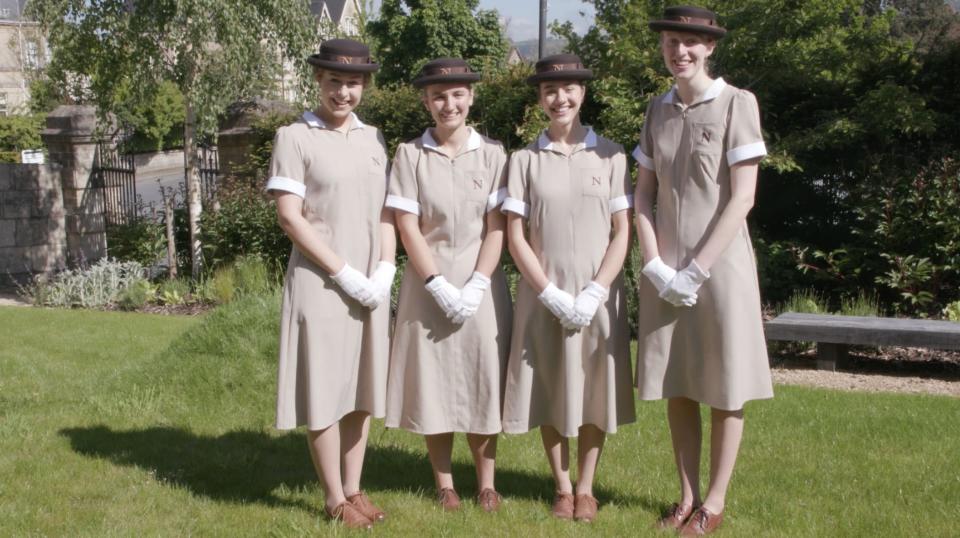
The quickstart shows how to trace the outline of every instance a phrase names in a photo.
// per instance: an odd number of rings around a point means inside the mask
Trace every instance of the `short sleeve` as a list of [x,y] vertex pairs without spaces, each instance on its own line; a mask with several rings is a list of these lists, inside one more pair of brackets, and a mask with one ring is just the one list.
[[411,153],[417,150],[412,144],[401,144],[397,150],[396,155],[390,170],[388,184],[388,194],[386,199],[385,206],[391,208],[418,215],[420,214],[419,194],[419,187],[416,174],[416,164]]
[[507,196],[507,156],[505,151],[500,144],[492,146],[490,162],[488,166],[492,178],[491,185],[491,191],[488,197],[486,208],[487,212],[494,210],[502,205]]
[[643,126],[641,132],[639,143],[633,151],[632,155],[639,165],[649,170],[656,172],[653,159],[654,151],[653,139],[650,126],[651,124],[651,112],[654,106],[655,100],[651,100],[645,113]]
[[524,217],[528,217],[530,208],[528,187],[524,159],[521,152],[516,152],[510,157],[509,164],[507,168],[507,194],[502,206],[502,211],[515,213]]
[[729,167],[744,161],[761,158],[767,154],[761,130],[759,112],[756,98],[751,92],[740,89],[732,99],[726,139],[726,156]]
[[305,168],[301,150],[290,127],[280,127],[274,139],[269,170],[269,178],[266,185],[265,190],[269,192],[273,191],[290,192],[304,199],[306,192],[304,173]]
[[617,151],[613,156],[611,160],[611,182],[609,206],[609,212],[613,214],[633,207],[634,203],[631,185],[629,169],[627,165],[624,149],[618,145]]

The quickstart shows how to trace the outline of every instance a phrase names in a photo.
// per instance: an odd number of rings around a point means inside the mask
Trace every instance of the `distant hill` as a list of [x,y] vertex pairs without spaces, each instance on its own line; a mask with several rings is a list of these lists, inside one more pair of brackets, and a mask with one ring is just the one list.
[[[538,58],[537,50],[538,50],[538,39],[531,39],[513,43],[525,60],[530,61],[536,61]],[[545,49],[546,55],[556,54],[563,52],[566,45],[566,40],[555,38],[548,38],[545,45]]]

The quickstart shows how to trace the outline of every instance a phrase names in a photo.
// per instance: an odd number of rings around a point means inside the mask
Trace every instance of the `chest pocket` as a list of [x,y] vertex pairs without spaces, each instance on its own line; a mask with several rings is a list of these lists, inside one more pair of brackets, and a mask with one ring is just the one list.
[[722,125],[718,123],[696,123],[692,125],[691,134],[691,148],[695,152],[714,154],[718,154],[722,152],[723,144],[723,134]]
[[478,169],[472,169],[464,171],[462,177],[462,188],[463,200],[469,202],[481,202],[485,204],[490,191],[490,186],[485,169],[480,168]]
[[591,167],[589,168],[579,168],[576,172],[576,180],[580,185],[582,195],[609,199],[610,188],[609,175],[609,170],[602,167]]
[[691,133],[693,138],[691,142],[693,174],[701,185],[713,185],[717,183],[723,147],[723,132],[722,125],[718,123],[695,123]]

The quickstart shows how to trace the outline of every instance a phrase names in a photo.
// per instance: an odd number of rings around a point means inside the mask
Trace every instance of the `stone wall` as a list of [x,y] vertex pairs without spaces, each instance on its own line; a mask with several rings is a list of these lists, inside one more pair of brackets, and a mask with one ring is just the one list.
[[66,231],[65,215],[60,181],[61,175],[60,167],[55,164],[0,164],[0,283],[6,286],[27,281],[33,274],[48,273],[65,268],[67,264]]

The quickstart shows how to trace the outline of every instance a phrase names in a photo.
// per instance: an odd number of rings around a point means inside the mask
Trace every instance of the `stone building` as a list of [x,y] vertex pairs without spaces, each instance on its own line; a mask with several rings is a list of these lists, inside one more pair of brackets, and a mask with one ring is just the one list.
[[48,62],[50,52],[45,39],[37,23],[24,18],[23,13],[27,0],[0,0],[0,116],[26,112],[30,96],[29,84],[35,74],[44,68]]

